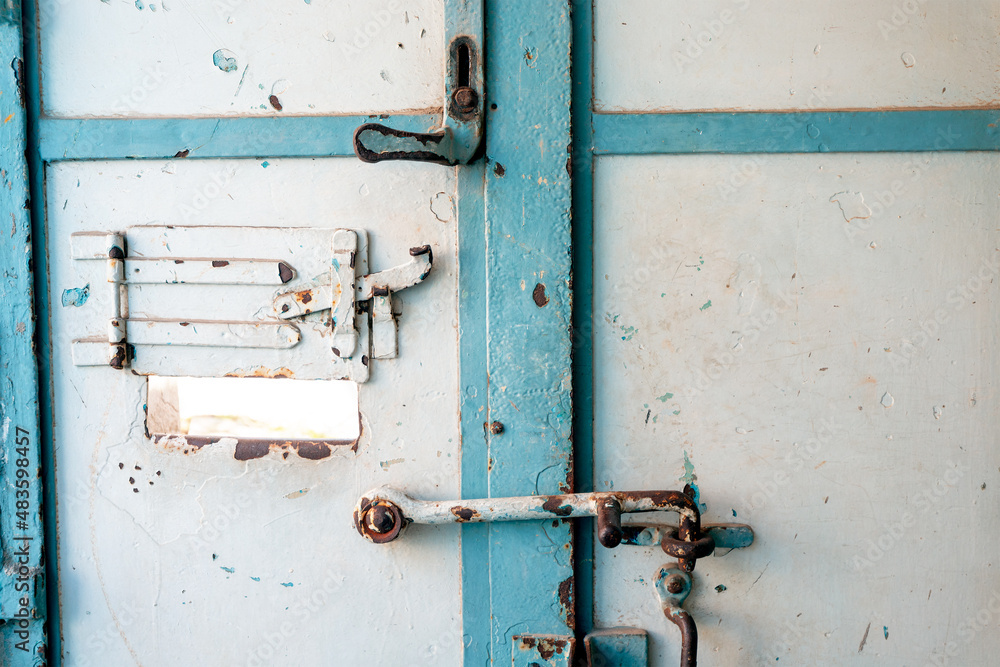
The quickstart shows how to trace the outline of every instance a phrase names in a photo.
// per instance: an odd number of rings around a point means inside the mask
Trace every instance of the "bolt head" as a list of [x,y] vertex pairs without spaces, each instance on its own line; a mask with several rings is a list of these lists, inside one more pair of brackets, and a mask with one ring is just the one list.
[[478,105],[479,99],[478,93],[472,88],[463,86],[455,90],[452,97],[454,103],[458,111],[465,113],[475,110]]
[[490,426],[490,432],[496,435],[500,434],[504,432],[504,425],[498,421],[494,421]]
[[679,594],[685,589],[685,583],[682,577],[678,575],[672,575],[667,579],[666,586],[667,591],[673,594]]
[[370,509],[367,516],[368,527],[374,532],[380,534],[385,534],[392,530],[394,523],[394,518],[392,512],[386,507],[381,505],[377,505]]

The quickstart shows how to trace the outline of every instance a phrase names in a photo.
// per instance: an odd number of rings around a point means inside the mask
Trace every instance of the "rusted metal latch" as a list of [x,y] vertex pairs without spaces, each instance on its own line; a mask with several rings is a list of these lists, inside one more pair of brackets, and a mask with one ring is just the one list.
[[[666,617],[682,631],[682,667],[696,667],[697,630],[693,619],[681,606],[691,590],[695,562],[719,549],[749,548],[754,538],[752,527],[742,524],[702,525],[699,509],[690,488],[680,491],[635,491],[442,501],[419,501],[394,488],[379,487],[363,495],[356,505],[353,516],[355,528],[368,540],[380,544],[395,540],[409,523],[432,524],[534,520],[560,518],[596,517],[598,539],[604,547],[613,548],[621,544],[643,546],[659,545],[666,554],[677,559],[676,565],[661,566],[656,578],[656,589]],[[680,515],[679,526],[621,524],[621,514],[672,511]]]
[[[332,270],[314,279],[308,288],[283,293],[274,298],[273,307],[279,318],[286,321],[329,310],[333,330],[332,345],[333,353],[340,358],[352,358],[358,351],[358,326],[356,320],[359,309],[370,311],[373,338],[372,357],[376,359],[395,358],[398,354],[397,326],[392,304],[392,293],[420,283],[430,274],[433,264],[433,253],[429,245],[410,248],[410,262],[381,272],[357,276],[359,243],[358,232],[342,229],[334,232]],[[370,302],[370,306],[364,307],[365,302]]]
[[378,123],[366,123],[356,129],[353,140],[355,153],[362,161],[372,163],[387,160],[410,160],[431,162],[448,165],[465,164],[475,157],[483,136],[484,98],[483,93],[483,0],[445,0],[446,40],[448,51],[444,90],[443,118],[440,126],[424,133],[410,132],[394,129]]

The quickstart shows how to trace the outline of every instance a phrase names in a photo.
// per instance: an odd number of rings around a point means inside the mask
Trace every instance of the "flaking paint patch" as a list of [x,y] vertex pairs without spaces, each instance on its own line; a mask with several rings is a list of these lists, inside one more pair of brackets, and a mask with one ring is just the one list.
[[219,49],[213,53],[213,62],[216,67],[225,72],[235,72],[238,68],[238,61],[235,53],[227,49]]
[[61,302],[63,307],[81,307],[86,303],[89,297],[90,283],[81,288],[77,288],[65,289],[62,294]]

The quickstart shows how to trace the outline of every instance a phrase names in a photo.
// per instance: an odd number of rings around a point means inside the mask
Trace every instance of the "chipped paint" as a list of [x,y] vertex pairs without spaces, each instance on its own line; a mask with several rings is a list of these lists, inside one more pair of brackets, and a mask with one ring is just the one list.
[[235,53],[227,49],[218,49],[213,54],[213,62],[216,67],[224,72],[235,72],[238,68],[238,61]]
[[75,288],[65,289],[62,294],[61,302],[64,307],[80,307],[86,304],[89,297],[90,289],[90,283],[81,288]]

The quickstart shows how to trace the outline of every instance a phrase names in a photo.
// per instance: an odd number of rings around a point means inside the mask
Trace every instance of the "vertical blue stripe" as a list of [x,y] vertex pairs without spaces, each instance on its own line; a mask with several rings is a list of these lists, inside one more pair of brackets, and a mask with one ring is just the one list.
[[34,345],[35,325],[33,295],[31,219],[29,209],[29,173],[26,157],[28,110],[24,96],[20,2],[0,8],[0,199],[0,345],[0,550],[2,557],[0,577],[0,645],[0,663],[14,667],[41,665],[45,659],[45,623],[44,542],[42,516],[41,437],[39,424],[38,379]]
[[[489,409],[488,422],[502,424],[502,432],[489,434],[489,495],[495,497],[568,492],[572,484],[572,450],[570,231],[571,177],[569,172],[570,126],[570,5],[564,0],[487,0],[487,159],[486,188]],[[492,606],[492,664],[511,665],[511,638],[517,634],[571,634],[573,626],[572,530],[569,521],[549,521],[490,524],[490,583]]]
[[[460,397],[462,428],[461,463],[461,492],[463,498],[482,498],[488,496],[488,452],[483,424],[487,416],[488,378],[486,362],[486,307],[485,226],[483,193],[485,172],[483,162],[471,166],[458,168],[460,383]],[[490,655],[489,527],[485,524],[464,524],[461,529],[462,622],[464,638],[464,665],[485,665]]]

